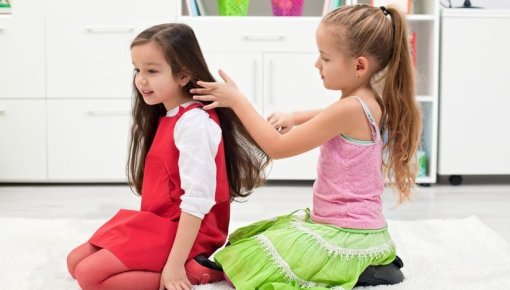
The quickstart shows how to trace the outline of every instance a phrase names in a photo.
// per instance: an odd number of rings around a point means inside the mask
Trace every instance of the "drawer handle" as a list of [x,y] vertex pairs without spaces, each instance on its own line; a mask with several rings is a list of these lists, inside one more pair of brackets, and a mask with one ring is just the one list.
[[119,115],[127,115],[131,112],[128,110],[88,110],[87,113],[87,115],[92,116],[100,116]]
[[285,38],[285,36],[283,35],[243,35],[243,40],[250,41],[283,41]]
[[86,27],[85,30],[88,33],[97,33],[95,34],[104,33],[131,33],[135,30],[134,29],[133,27]]

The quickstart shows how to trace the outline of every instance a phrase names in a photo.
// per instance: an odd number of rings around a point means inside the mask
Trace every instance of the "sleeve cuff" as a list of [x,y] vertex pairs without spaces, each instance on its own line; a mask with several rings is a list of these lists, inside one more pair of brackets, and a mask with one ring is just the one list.
[[198,218],[203,219],[206,214],[210,212],[211,208],[217,203],[213,200],[188,196],[186,194],[181,197],[182,201],[180,205],[180,209],[185,212]]

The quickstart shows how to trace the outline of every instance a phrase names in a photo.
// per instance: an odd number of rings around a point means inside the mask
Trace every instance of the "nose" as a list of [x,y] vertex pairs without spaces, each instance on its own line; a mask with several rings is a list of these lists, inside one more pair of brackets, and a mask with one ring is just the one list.
[[314,64],[316,68],[320,69],[320,57],[318,57],[315,62]]
[[142,85],[146,85],[148,83],[147,79],[142,76],[141,73],[140,73],[135,76],[135,82]]

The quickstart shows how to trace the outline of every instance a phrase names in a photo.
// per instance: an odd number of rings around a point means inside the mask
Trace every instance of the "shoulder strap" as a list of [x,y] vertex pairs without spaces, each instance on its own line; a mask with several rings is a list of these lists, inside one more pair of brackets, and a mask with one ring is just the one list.
[[372,138],[375,142],[379,142],[381,140],[380,131],[376,121],[375,120],[370,110],[366,104],[360,97],[356,96],[354,96],[360,103],[362,106],[366,117],[369,122],[371,131]]
[[198,102],[191,104],[188,106],[187,107],[179,106],[179,110],[177,115],[181,116],[186,112],[196,108],[199,108],[203,107],[203,104],[199,102]]

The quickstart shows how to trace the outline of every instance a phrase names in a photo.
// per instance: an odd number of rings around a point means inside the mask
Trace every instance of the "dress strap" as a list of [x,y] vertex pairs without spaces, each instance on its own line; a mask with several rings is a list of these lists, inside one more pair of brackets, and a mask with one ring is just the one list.
[[368,121],[369,121],[371,132],[372,138],[375,142],[379,142],[381,140],[381,136],[379,128],[369,108],[365,102],[359,97],[358,96],[354,96],[360,103],[362,105],[363,109]]
[[193,102],[193,103],[188,105],[187,107],[182,106],[179,106],[178,111],[178,115],[181,116],[186,112],[193,109],[198,108],[204,107],[203,106],[203,104],[199,102]]

